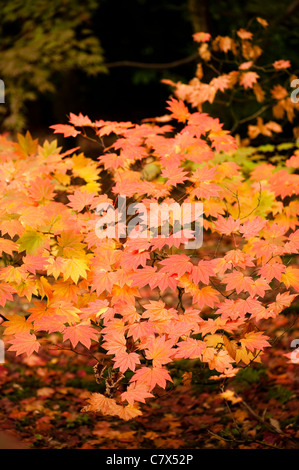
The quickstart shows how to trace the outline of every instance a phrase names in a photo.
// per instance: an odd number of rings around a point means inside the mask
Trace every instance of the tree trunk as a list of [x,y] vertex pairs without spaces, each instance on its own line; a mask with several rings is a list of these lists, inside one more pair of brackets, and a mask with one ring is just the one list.
[[190,15],[190,19],[193,27],[194,33],[199,32],[209,32],[208,16],[208,12],[206,2],[206,0],[188,0],[188,7]]

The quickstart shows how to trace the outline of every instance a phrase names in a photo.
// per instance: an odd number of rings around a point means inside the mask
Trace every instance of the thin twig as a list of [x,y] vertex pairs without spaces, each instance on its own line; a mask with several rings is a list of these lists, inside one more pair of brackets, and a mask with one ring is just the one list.
[[199,58],[199,53],[195,53],[192,55],[175,61],[163,63],[146,63],[135,61],[123,60],[125,61],[118,61],[102,64],[108,68],[123,67],[145,68],[146,69],[161,69],[174,68],[185,64],[194,61]]
[[234,442],[240,444],[253,443],[257,443],[273,448],[278,449],[280,448],[271,444],[265,443],[267,442],[252,439],[248,440],[243,440],[231,439],[225,438],[209,430],[208,429],[209,434],[213,435],[214,436],[218,439],[223,440],[226,442]]
[[69,351],[73,352],[78,355],[81,355],[94,358],[98,363],[100,361],[90,352],[88,352],[88,354],[83,353],[75,350],[76,349],[70,348],[64,348],[58,345],[56,345],[55,344],[56,348],[52,348],[49,348],[49,350],[58,350],[56,349],[57,347],[59,350],[62,350]]
[[269,423],[268,423],[253,410],[244,400],[235,393],[237,397],[241,398],[242,401],[241,402],[254,418],[264,426],[270,430],[272,432],[276,433],[289,439],[292,439],[292,437],[291,437],[283,432],[284,431],[279,431],[273,426]]
[[259,207],[261,199],[261,191],[262,191],[261,187],[261,183],[259,181],[259,186],[260,188],[259,193],[258,202],[256,206],[253,210],[246,215],[247,216],[240,217],[240,220],[247,218],[248,216],[255,212],[255,210]]

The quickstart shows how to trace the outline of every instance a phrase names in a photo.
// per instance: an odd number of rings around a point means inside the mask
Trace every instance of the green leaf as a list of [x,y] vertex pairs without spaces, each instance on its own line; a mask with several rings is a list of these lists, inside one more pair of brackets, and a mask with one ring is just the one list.
[[258,150],[262,152],[273,152],[275,150],[275,146],[270,144],[265,144],[267,145],[262,145],[258,147],[257,146],[257,150]]
[[45,238],[42,233],[35,231],[27,231],[21,236],[17,242],[19,245],[19,251],[26,251],[28,255],[29,254],[36,254],[42,246],[44,242]]
[[154,179],[160,174],[161,170],[161,166],[154,162],[150,163],[149,163],[143,168],[142,173],[142,177],[147,181],[151,181]]
[[288,150],[294,148],[294,143],[288,142],[286,143],[284,143],[277,145],[277,150],[279,151],[284,150]]

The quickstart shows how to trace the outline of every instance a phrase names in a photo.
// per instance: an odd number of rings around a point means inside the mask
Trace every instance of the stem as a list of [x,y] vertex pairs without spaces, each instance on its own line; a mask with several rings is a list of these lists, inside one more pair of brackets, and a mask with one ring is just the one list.
[[174,68],[196,60],[199,56],[197,52],[192,55],[175,61],[164,63],[146,63],[126,60],[122,61],[117,61],[104,64],[107,68],[124,67],[131,67],[149,69],[163,69]]

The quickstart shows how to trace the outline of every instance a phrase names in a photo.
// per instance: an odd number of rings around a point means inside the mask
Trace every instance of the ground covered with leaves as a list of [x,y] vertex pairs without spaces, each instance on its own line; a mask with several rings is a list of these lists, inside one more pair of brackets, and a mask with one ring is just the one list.
[[111,448],[148,449],[159,448],[237,448],[241,449],[270,448],[299,448],[298,391],[299,387],[298,364],[292,364],[284,354],[290,353],[290,341],[299,332],[287,316],[283,316],[269,327],[276,343],[264,353],[261,363],[240,370],[237,376],[224,382],[212,382],[207,379],[208,371],[197,361],[178,361],[171,371],[175,383],[162,392],[159,398],[153,399],[141,407],[143,415],[127,422],[114,418],[86,414],[81,412],[90,393],[101,391],[94,379],[93,370],[94,360],[68,350],[62,350],[54,345],[38,356],[33,356],[29,359],[17,358],[11,353],[7,354],[6,363],[0,366],[0,430],[11,432],[28,448]]

